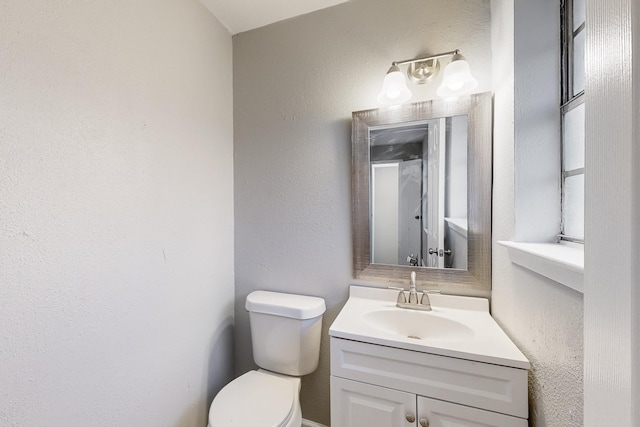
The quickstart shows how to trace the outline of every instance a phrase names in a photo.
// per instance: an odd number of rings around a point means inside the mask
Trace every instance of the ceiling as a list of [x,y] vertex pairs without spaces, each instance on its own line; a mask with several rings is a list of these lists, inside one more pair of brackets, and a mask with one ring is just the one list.
[[267,25],[272,23],[346,2],[347,0],[199,0],[203,5],[214,14],[219,21],[227,28],[232,35]]

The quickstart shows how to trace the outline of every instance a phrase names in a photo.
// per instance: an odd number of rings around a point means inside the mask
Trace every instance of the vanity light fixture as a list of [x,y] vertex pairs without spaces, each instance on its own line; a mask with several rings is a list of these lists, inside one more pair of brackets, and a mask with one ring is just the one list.
[[444,69],[442,82],[437,91],[438,96],[445,97],[457,96],[471,91],[476,88],[478,83],[471,73],[469,65],[457,49],[449,52],[412,59],[393,62],[385,77],[381,91],[377,99],[381,105],[391,105],[400,104],[409,100],[412,95],[406,83],[406,79],[398,66],[408,64],[407,75],[411,81],[417,84],[423,84],[434,79],[438,73],[440,68],[439,59],[451,56],[451,60]]

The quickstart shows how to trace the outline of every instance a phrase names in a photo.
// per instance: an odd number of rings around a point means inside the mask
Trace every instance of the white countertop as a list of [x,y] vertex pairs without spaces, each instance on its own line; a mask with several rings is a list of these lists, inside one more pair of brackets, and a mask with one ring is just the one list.
[[[478,298],[433,294],[429,295],[433,310],[426,312],[404,309],[395,307],[398,294],[397,290],[351,286],[349,299],[329,329],[329,336],[415,351],[529,370],[530,364],[526,358],[507,336],[490,315],[488,301],[483,298]],[[403,336],[370,321],[369,315],[373,312],[401,310],[413,313],[409,316],[412,320],[424,318],[425,322],[432,320],[434,325],[442,324],[446,325],[454,323],[458,330],[463,332],[456,337],[446,337],[446,331],[440,334],[435,331],[433,335],[420,339]]]

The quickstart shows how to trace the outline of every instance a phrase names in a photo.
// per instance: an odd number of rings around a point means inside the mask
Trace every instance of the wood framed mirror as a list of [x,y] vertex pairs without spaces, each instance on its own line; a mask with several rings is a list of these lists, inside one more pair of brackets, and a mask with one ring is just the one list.
[[453,284],[460,291],[489,291],[491,287],[491,203],[492,181],[492,126],[491,93],[482,93],[454,99],[435,100],[384,108],[354,112],[352,116],[352,158],[353,162],[352,203],[354,274],[355,279],[385,279],[396,282],[408,280],[411,271],[416,271],[419,283],[428,282],[432,287],[451,289]]

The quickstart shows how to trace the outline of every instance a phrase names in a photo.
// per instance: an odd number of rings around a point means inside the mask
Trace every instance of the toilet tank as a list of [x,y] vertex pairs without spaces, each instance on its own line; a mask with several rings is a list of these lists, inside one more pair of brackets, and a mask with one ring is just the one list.
[[248,295],[245,306],[249,313],[253,352],[254,361],[260,367],[270,371],[293,376],[300,376],[308,374],[314,371],[318,365],[322,318],[325,308],[325,303],[323,298],[266,291],[255,291]]

